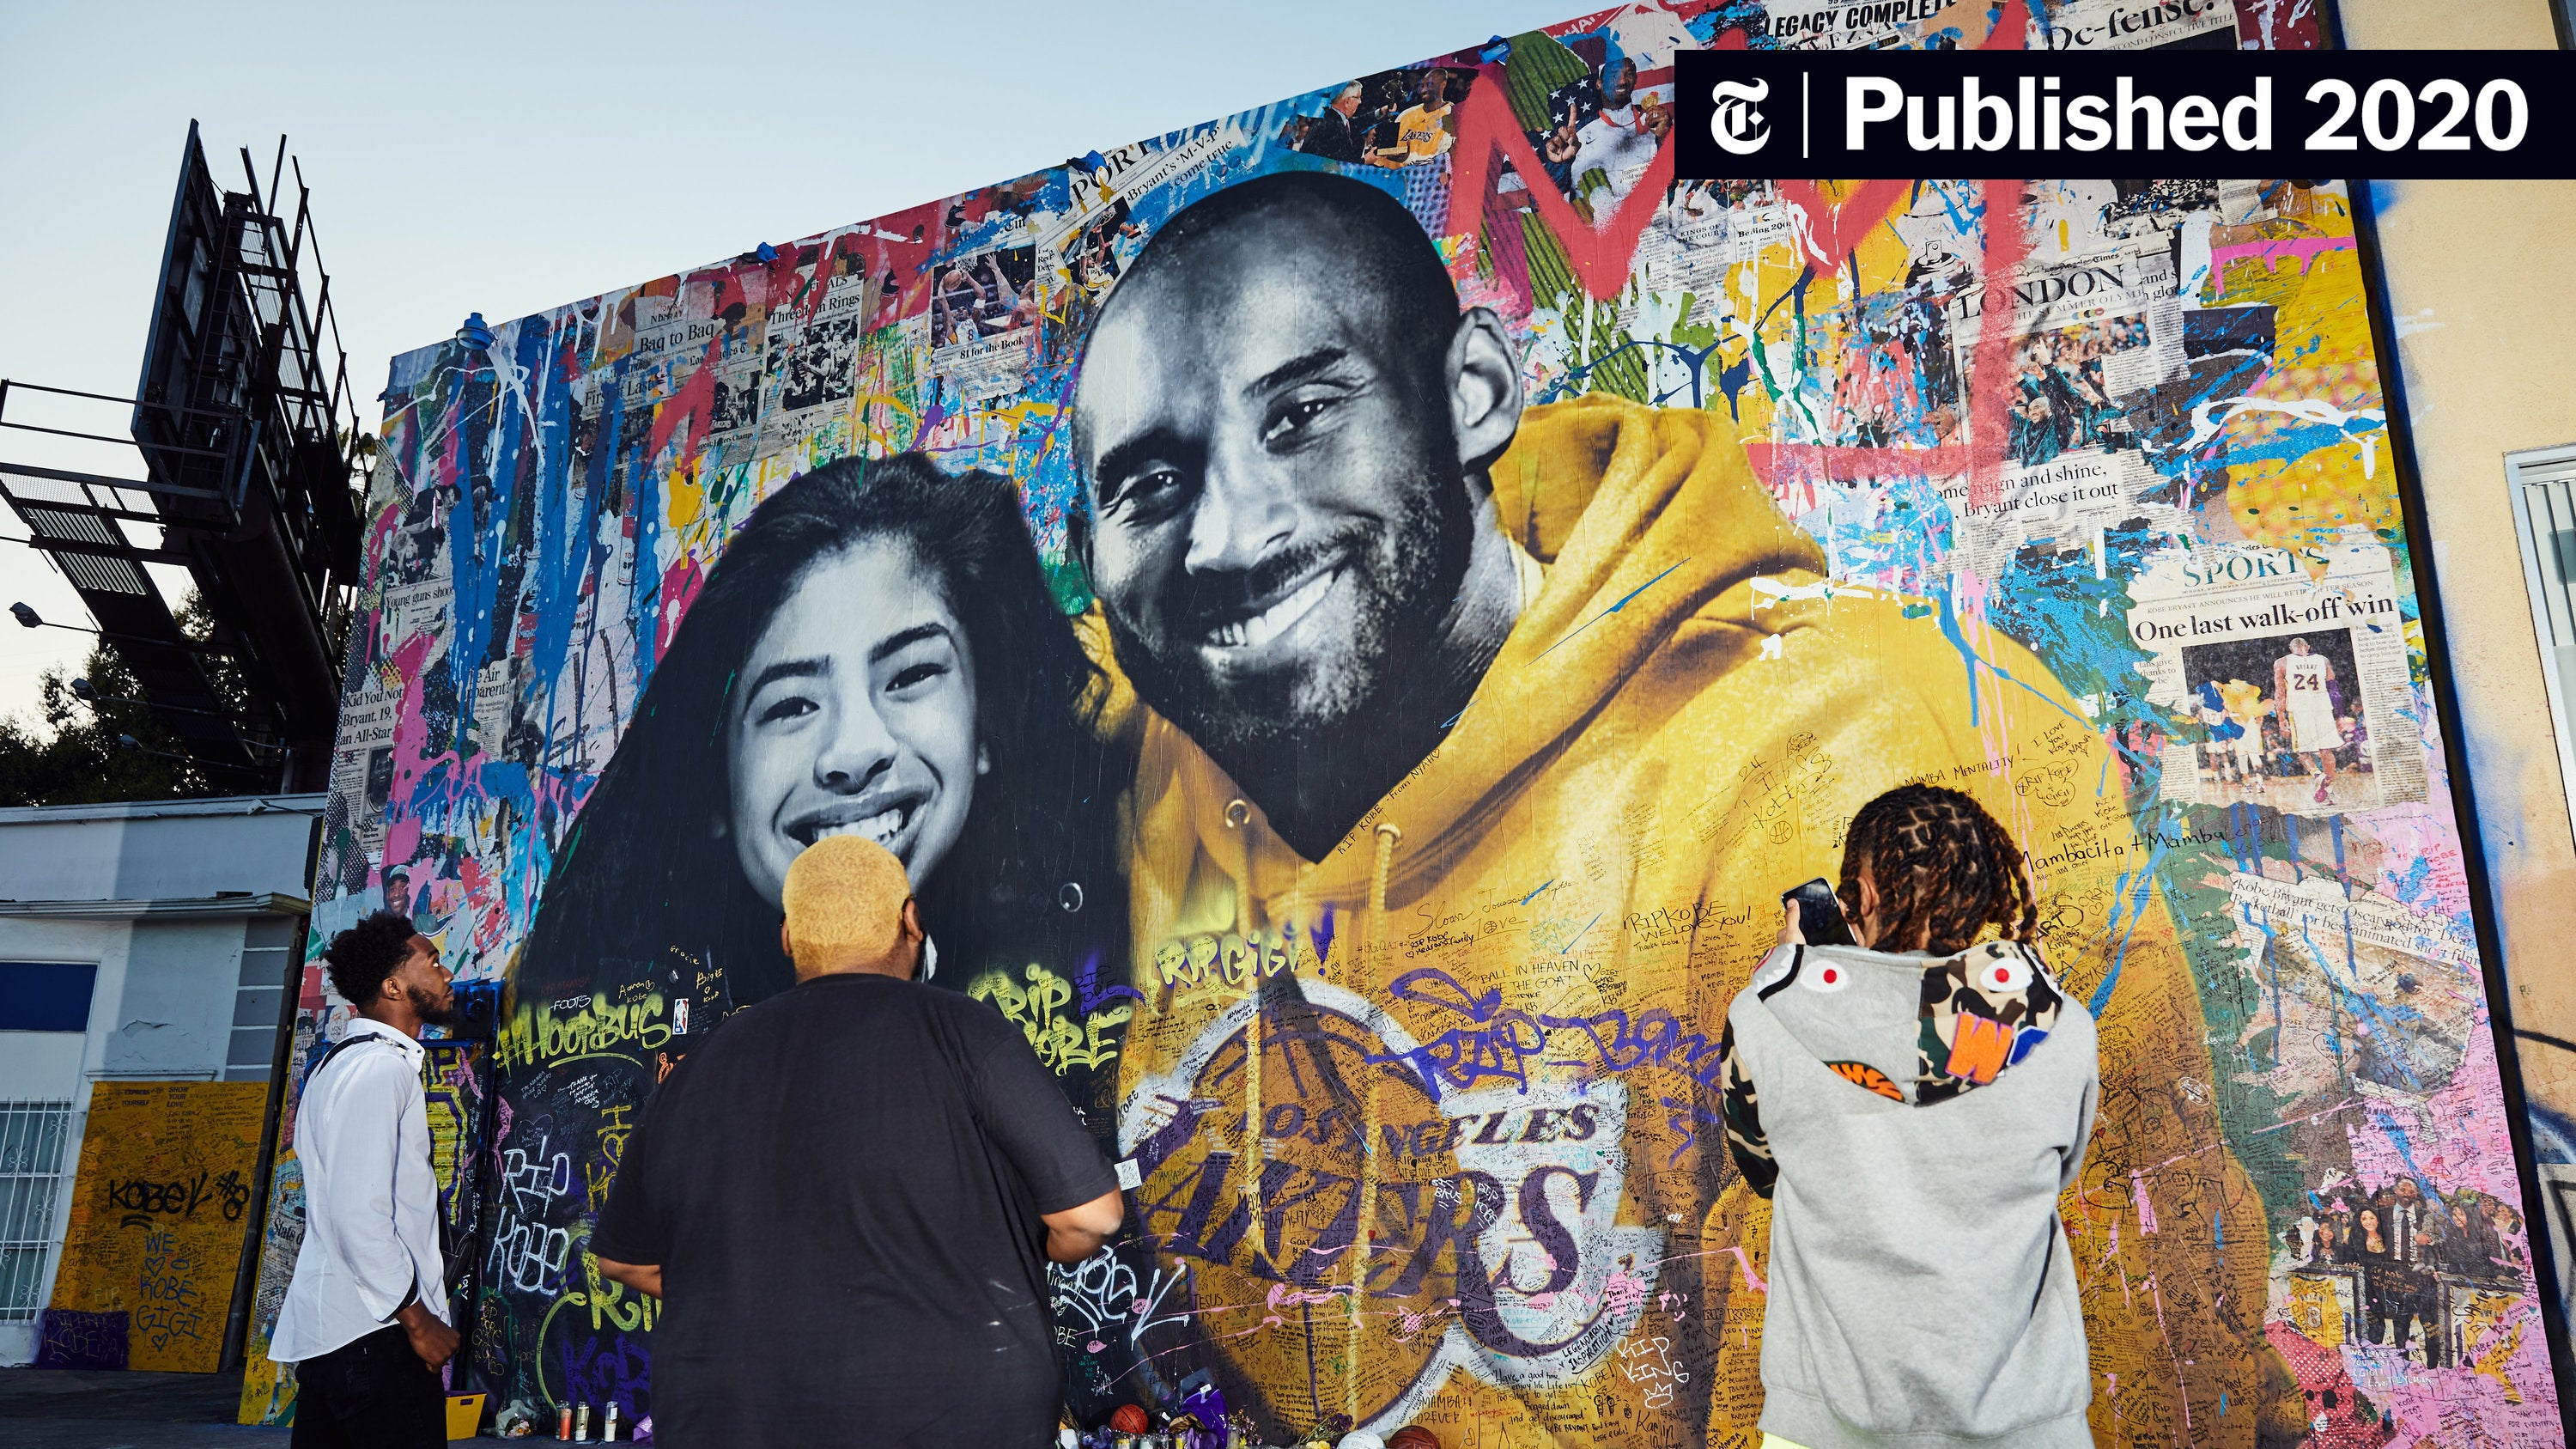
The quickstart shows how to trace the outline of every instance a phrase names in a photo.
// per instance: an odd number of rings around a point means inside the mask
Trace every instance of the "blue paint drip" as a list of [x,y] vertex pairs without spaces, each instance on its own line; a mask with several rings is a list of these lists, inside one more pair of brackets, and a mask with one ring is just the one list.
[[[2104,979],[2088,1002],[2088,1011],[2098,1019],[2106,1007],[2120,977],[2135,928],[2145,912],[2154,884],[2153,873],[2169,851],[2159,837],[2147,862],[2133,872],[2125,873],[2115,882],[2113,913],[2105,928],[2106,934],[2116,930],[2120,932],[2117,946]],[[2133,880],[2137,883],[2133,897],[2128,883]],[[2128,917],[2125,928],[2120,924],[2123,916]]]
[[1608,616],[1620,612],[1631,602],[1688,562],[1690,558],[1686,556],[1655,576],[1574,629],[1538,656],[1542,658]]
[[1981,703],[1976,685],[1976,672],[1980,667],[2004,682],[2017,687],[2091,733],[2093,723],[2039,689],[2018,679],[2008,670],[1977,654],[1965,639],[1947,589],[1935,597],[1939,607],[1938,617],[1942,633],[1959,654],[1967,674],[1970,700],[1970,729],[1977,728],[1980,719]]

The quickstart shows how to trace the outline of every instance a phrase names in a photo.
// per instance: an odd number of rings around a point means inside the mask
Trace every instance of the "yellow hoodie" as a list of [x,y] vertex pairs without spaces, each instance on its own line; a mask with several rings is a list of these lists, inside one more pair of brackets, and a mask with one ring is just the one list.
[[1230,1397],[1249,1394],[1280,1429],[1421,1423],[1455,1442],[1730,1443],[1756,1422],[1767,1208],[1736,1180],[1718,1123],[1717,1040],[1726,1009],[1777,931],[1780,891],[1837,869],[1844,828],[1861,803],[1912,779],[1973,793],[2029,846],[2039,875],[2054,969],[2102,1022],[2102,1124],[2066,1214],[2093,1346],[2096,1430],[2125,1442],[2252,1443],[2267,1265],[2262,1209],[2219,1134],[2200,1010],[2166,910],[2152,895],[2107,745],[2036,658],[2003,636],[1951,626],[1923,602],[1825,584],[1822,555],[1760,488],[1722,417],[1596,398],[1532,408],[1492,475],[1501,522],[1525,557],[1523,614],[1448,739],[1320,861],[1301,860],[1178,727],[1141,709],[1131,882],[1139,1008],[1121,1062],[1121,1144],[1143,1171],[1138,1225],[1187,1292]]

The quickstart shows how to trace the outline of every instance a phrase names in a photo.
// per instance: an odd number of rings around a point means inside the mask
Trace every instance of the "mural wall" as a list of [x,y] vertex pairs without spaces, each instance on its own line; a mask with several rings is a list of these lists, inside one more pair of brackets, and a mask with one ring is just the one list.
[[[2051,8],[1736,4],[1608,10],[492,328],[394,361],[313,937],[390,903],[422,919],[462,975],[508,983],[473,1352],[505,1413],[549,1425],[564,1401],[649,1408],[653,1304],[598,1278],[586,1239],[643,1099],[691,1039],[790,980],[775,935],[785,863],[823,833],[866,832],[907,860],[949,986],[1017,1021],[1113,1155],[1137,1167],[1125,1240],[1056,1279],[1070,1402],[1087,1418],[1216,1386],[1272,1435],[1420,1422],[1451,1443],[1755,1444],[1770,1208],[1738,1179],[1718,1132],[1718,1025],[1777,927],[1779,891],[1835,869],[1855,809],[1913,780],[1972,792],[2032,856],[2054,969],[2101,1024],[2101,1119],[2063,1220],[2083,1286],[2101,1444],[2558,1443],[2560,1433],[2343,189],[2288,181],[1675,182],[1666,145],[1671,54],[1701,44],[2313,44],[2268,7]],[[2430,1203],[2443,1253],[2392,1334],[2351,1259],[2356,1224],[2399,1198]]]

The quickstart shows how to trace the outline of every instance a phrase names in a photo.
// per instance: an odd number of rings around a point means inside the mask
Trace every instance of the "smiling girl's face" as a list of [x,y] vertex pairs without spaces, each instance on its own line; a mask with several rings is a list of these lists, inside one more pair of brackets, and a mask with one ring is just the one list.
[[826,835],[856,833],[883,844],[903,862],[916,888],[930,876],[963,831],[978,774],[989,766],[976,737],[977,705],[970,645],[963,628],[905,545],[876,538],[819,559],[805,568],[743,665],[726,730],[731,809],[728,825],[742,870],[763,899],[778,904],[789,865],[810,844]]

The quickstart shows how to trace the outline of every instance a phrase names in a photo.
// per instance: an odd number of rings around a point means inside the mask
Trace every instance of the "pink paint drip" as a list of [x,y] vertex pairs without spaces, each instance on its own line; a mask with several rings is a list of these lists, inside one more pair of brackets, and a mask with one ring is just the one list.
[[2332,250],[2346,250],[2355,247],[2351,237],[2311,236],[2273,239],[2211,247],[2211,272],[2214,279],[2215,296],[2223,298],[2226,292],[2226,269],[2230,262],[2252,258],[2265,260],[2267,272],[2276,270],[2280,258],[2295,258],[2304,272],[2321,253]]
[[695,556],[688,556],[664,574],[657,613],[656,658],[666,655],[689,606],[703,582],[704,572]]
[[1756,1273],[1751,1266],[1749,1257],[1741,1245],[1728,1247],[1720,1251],[1737,1257],[1746,1288],[1750,1291],[1767,1295],[1767,1282]]
[[2152,1235],[2158,1231],[2157,1218],[2141,1170],[2133,1169],[2131,1174],[2133,1198],[2138,1214],[2141,1234]]

